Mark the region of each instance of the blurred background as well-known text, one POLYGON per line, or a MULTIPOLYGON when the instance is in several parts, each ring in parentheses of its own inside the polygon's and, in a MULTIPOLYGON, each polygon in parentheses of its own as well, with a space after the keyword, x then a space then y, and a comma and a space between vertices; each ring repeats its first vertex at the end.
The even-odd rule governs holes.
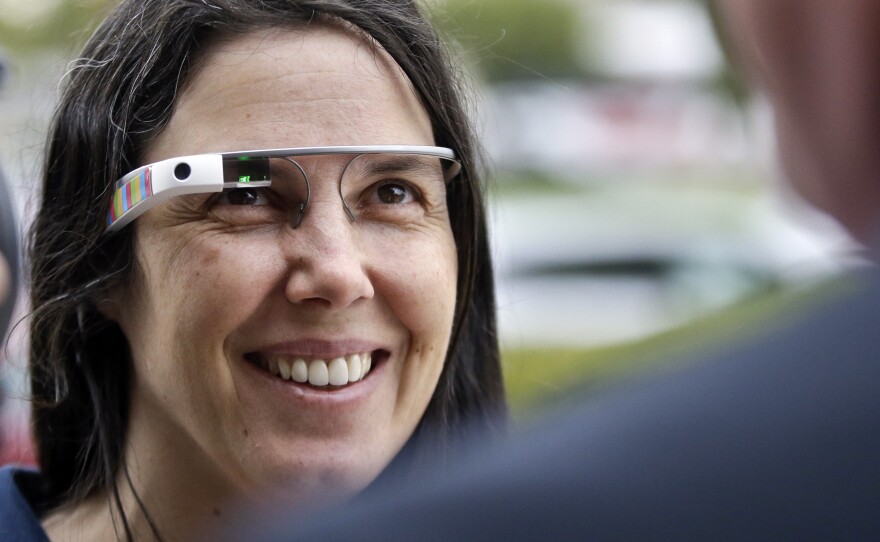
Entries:
MULTIPOLYGON (((425 7, 462 59, 472 80, 473 110, 488 156, 491 230, 497 271, 500 333, 507 381, 514 417, 521 421, 566 398, 570 390, 601 389, 627 376, 684 362, 704 349, 747 338, 797 316, 800 309, 843 285, 839 279, 842 270, 860 263, 859 250, 832 221, 805 206, 784 187, 774 159, 772 114, 760 96, 749 91, 732 66, 711 7, 705 0, 424 0, 425 7)), ((67 66, 98 20, 114 2, 106 0, 0 0, 0 151, 0 161, 16 194, 16 206, 25 225, 35 206, 44 134, 67 66)), ((3 389, 1 461, 32 461, 27 428, 25 325, 19 325, 0 354, 0 379, 3 389)))

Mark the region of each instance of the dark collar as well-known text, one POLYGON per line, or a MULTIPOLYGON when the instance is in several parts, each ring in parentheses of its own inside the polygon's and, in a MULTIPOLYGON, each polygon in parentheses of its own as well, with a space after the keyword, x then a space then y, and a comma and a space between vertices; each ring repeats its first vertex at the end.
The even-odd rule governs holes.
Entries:
POLYGON ((33 504, 44 501, 42 488, 44 483, 38 471, 7 466, 0 469, 0 540, 13 540, 23 542, 50 542, 39 521, 37 509, 33 504))

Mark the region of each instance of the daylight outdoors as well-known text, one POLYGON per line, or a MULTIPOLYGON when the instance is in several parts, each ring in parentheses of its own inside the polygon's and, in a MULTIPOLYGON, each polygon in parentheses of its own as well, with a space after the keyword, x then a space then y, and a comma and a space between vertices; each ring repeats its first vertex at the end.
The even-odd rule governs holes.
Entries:
MULTIPOLYGON (((500 328, 506 380, 515 417, 521 420, 565 398, 566 390, 605 387, 641 371, 661 370, 707 347, 759 333, 836 288, 839 271, 860 263, 854 246, 834 224, 794 199, 778 177, 772 138, 772 116, 760 96, 749 91, 734 70, 707 3, 701 0, 425 0, 425 6, 467 68, 473 94, 473 106, 486 151, 500 328)), ((92 25, 112 2, 105 0, 0 0, 0 162, 17 196, 16 207, 25 226, 35 204, 43 140, 61 79, 92 25)), ((0 356, 3 393, 3 461, 29 459, 23 325, 18 325, 0 356)), ((28 308, 21 302, 17 315, 25 319, 28 308)))

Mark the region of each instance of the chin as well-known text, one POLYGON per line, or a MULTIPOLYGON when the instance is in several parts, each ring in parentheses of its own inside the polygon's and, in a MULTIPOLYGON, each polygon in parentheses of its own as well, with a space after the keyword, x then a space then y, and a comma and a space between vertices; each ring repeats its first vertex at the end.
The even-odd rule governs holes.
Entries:
MULTIPOLYGON (((260 472, 260 479, 253 482, 255 500, 274 507, 281 503, 287 506, 311 508, 344 501, 354 496, 368 486, 382 471, 385 465, 368 464, 356 457, 334 457, 330 452, 317 460, 301 456, 276 459, 251 468, 260 472)), ((356 446, 351 446, 349 450, 358 450, 356 446)))

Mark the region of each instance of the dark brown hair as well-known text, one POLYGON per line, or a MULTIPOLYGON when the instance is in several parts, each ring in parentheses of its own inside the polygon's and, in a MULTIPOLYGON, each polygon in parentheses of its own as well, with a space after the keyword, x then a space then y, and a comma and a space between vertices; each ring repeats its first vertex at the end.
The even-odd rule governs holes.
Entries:
POLYGON ((33 423, 39 463, 54 505, 82 498, 103 488, 119 503, 116 474, 127 472, 123 460, 133 370, 127 341, 119 327, 98 313, 96 303, 131 279, 134 265, 132 227, 112 236, 103 235, 111 183, 138 164, 146 146, 165 126, 174 112, 175 97, 193 74, 195 57, 214 38, 277 27, 304 26, 318 22, 357 28, 385 49, 406 73, 431 118, 436 144, 453 148, 463 164, 462 174, 448 189, 448 205, 459 261, 455 324, 445 368, 422 421, 405 448, 422 461, 443 462, 455 451, 455 441, 465 428, 491 436, 503 429, 506 411, 497 344, 492 270, 487 240, 478 150, 463 103, 459 75, 447 58, 434 30, 410 0, 127 0, 114 10, 93 35, 70 73, 49 134, 40 206, 30 237, 31 292, 30 373, 34 402, 33 423))

